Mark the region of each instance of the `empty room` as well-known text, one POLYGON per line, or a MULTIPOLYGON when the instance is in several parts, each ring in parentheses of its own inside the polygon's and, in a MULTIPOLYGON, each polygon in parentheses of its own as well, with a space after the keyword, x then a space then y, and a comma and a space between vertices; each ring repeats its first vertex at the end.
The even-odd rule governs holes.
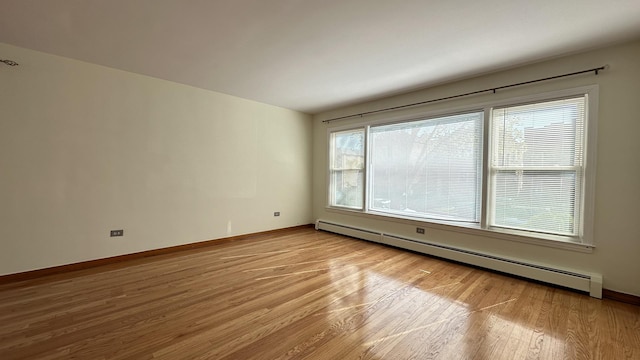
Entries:
POLYGON ((639 1, 476 1, 142 0, 48 1, 0 0, 0 359, 640 359, 640 181, 640 5, 639 1))

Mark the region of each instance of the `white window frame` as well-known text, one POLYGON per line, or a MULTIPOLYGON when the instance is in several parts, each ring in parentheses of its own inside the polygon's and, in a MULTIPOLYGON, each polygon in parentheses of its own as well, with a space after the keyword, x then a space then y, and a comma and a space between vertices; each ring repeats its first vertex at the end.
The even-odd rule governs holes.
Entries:
MULTIPOLYGON (((505 99, 467 106, 453 107, 444 111, 431 112, 415 110, 410 115, 396 116, 385 114, 373 116, 370 121, 348 126, 329 126, 327 130, 328 157, 331 153, 330 138, 332 132, 354 129, 365 129, 365 166, 364 189, 362 209, 357 209, 335 206, 331 206, 328 192, 326 210, 340 212, 352 215, 411 224, 509 240, 584 252, 592 252, 594 247, 593 234, 595 191, 598 102, 599 89, 598 85, 586 86, 505 99), (516 106, 521 104, 542 102, 583 95, 587 95, 586 114, 584 133, 584 155, 582 183, 582 195, 580 203, 581 217, 579 227, 579 236, 575 237, 532 232, 530 231, 491 227, 489 218, 491 202, 491 182, 489 158, 492 144, 490 142, 491 112, 494 107, 516 106), (378 212, 369 210, 370 180, 369 176, 370 156, 368 146, 369 126, 389 124, 469 112, 483 109, 484 117, 482 147, 483 151, 482 166, 482 185, 481 218, 479 224, 459 223, 421 218, 378 212)), ((331 190, 331 178, 328 170, 327 177, 327 191, 331 190)))

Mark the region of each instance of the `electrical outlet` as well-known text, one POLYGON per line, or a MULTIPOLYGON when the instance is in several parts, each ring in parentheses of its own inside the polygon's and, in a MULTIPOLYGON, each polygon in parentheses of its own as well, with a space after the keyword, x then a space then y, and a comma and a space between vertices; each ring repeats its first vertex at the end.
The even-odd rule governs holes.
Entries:
POLYGON ((280 212, 274 212, 274 217, 276 217, 280 216, 280 212))
POLYGON ((110 237, 122 237, 124 234, 124 230, 122 229, 118 230, 111 230, 110 233, 110 237))
POLYGON ((423 228, 417 227, 416 230, 417 233, 420 234, 425 234, 425 229, 423 228))

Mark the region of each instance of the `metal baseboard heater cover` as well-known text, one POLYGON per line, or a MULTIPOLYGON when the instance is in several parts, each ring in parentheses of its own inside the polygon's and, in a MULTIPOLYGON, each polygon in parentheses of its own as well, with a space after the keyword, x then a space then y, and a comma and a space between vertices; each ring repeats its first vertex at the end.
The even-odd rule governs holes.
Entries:
POLYGON ((601 274, 581 273, 569 270, 549 267, 462 249, 434 243, 419 241, 390 234, 382 233, 321 220, 316 220, 315 230, 322 230, 361 239, 393 246, 464 263, 502 272, 586 292, 593 297, 602 299, 602 278, 601 274))

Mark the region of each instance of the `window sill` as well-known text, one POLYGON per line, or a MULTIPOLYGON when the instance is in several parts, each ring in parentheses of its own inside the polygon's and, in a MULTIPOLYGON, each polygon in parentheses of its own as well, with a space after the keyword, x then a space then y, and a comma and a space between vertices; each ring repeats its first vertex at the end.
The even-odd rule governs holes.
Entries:
POLYGON ((360 210, 353 210, 328 206, 325 209, 330 212, 372 219, 396 222, 414 226, 421 226, 429 228, 463 233, 467 234, 494 238, 502 240, 513 241, 529 244, 586 253, 592 253, 595 246, 572 241, 564 237, 544 234, 537 234, 533 236, 529 233, 522 231, 510 230, 494 228, 489 229, 481 228, 479 224, 452 222, 408 217, 391 214, 376 212, 364 212, 360 210))

